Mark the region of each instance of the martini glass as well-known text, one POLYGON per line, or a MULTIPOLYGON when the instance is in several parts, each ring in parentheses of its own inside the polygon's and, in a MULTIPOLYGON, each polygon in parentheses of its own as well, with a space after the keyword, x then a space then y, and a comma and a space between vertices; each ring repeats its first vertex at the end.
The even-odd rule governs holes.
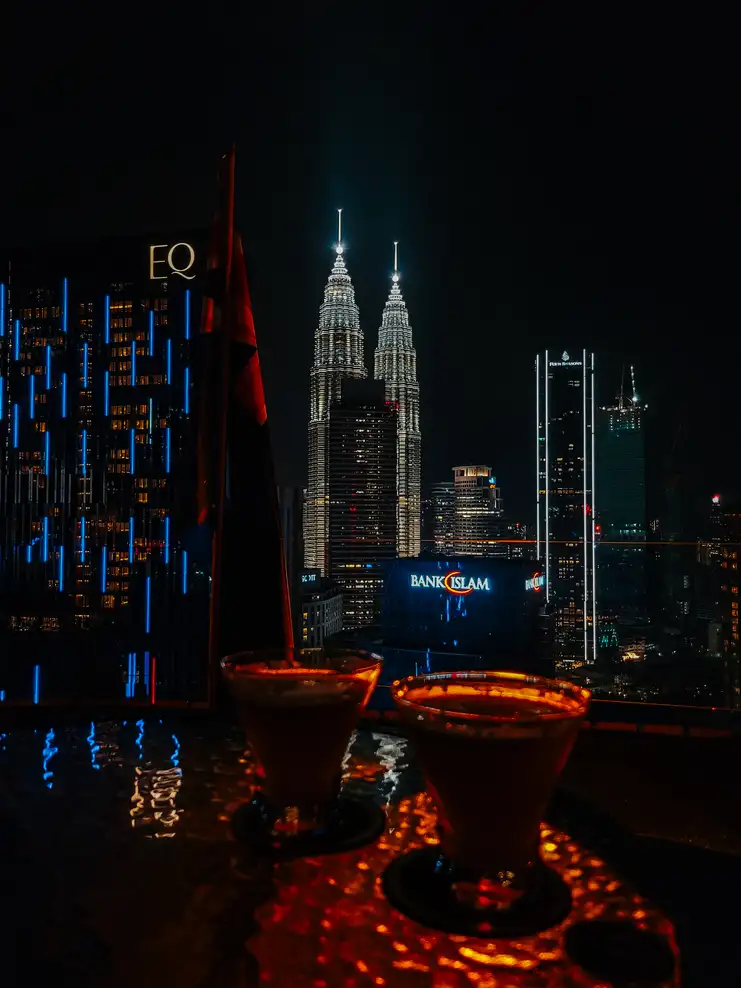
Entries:
POLYGON ((379 678, 382 660, 380 656, 362 651, 308 649, 237 653, 222 660, 222 671, 234 701, 237 713, 257 762, 257 788, 252 800, 233 821, 237 834, 253 843, 270 844, 274 850, 291 855, 346 849, 377 836, 380 810, 340 793, 343 758, 359 715, 367 703, 379 678), (369 827, 372 837, 364 836, 369 827))
POLYGON ((539 853, 540 824, 554 784, 564 766, 588 708, 589 692, 571 684, 513 672, 456 672, 412 677, 393 683, 392 697, 411 737, 431 795, 437 807, 440 845, 412 852, 394 861, 384 876, 385 891, 396 908, 429 926, 470 935, 522 935, 552 926, 568 913, 572 899, 565 883, 542 863, 539 853))

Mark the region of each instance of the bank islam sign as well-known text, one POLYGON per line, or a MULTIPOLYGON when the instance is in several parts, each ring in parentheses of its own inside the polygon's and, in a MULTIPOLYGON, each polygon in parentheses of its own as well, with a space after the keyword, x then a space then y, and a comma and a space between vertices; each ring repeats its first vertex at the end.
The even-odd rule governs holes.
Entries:
POLYGON ((434 575, 416 574, 410 574, 410 587, 418 589, 433 589, 442 590, 456 596, 465 596, 477 591, 491 592, 490 578, 474 577, 463 576, 460 571, 452 571, 444 576, 439 574, 434 575))

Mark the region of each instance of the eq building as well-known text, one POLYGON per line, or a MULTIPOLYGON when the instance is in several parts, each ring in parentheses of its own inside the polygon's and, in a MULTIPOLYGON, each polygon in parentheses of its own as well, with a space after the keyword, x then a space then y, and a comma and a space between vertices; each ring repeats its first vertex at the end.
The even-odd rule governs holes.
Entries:
MULTIPOLYGON (((55 676, 68 676, 74 656, 88 655, 95 668, 96 692, 113 685, 121 697, 148 697, 159 685, 161 698, 173 690, 199 691, 200 663, 190 666, 188 656, 203 655, 207 633, 208 578, 189 537, 194 523, 194 414, 199 362, 197 350, 205 251, 202 233, 111 241, 15 255, 0 268, 0 629, 6 657, 39 649, 40 664, 34 666, 33 689, 36 700, 55 676), (52 645, 54 670, 41 661, 52 645)), ((28 699, 31 680, 23 664, 3 669, 3 676, 19 678, 15 687, 0 682, 9 698, 28 699)))

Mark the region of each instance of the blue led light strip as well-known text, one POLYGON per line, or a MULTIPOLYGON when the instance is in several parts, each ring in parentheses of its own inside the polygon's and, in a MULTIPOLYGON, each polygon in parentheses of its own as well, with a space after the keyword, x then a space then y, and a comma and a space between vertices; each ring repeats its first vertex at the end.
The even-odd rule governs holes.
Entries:
POLYGON ((127 677, 125 694, 127 698, 131 698, 132 678, 132 654, 130 651, 128 654, 128 660, 127 677))
POLYGON ((20 358, 20 345, 21 327, 20 320, 16 318, 14 325, 15 330, 14 333, 14 358, 17 362, 20 358))
POLYGON ((104 413, 107 417, 109 414, 109 371, 105 371, 104 380, 104 413))
POLYGON ((87 471, 86 461, 87 457, 87 430, 83 428, 82 433, 82 475, 86 477, 87 471))
POLYGON ((63 280, 63 300, 62 323, 62 329, 65 334, 68 328, 68 280, 65 276, 63 280))
POLYGON ((35 419, 35 376, 32 372, 29 377, 29 419, 35 419))
POLYGON ((50 433, 47 428, 45 435, 45 472, 48 476, 50 473, 50 433))
POLYGON ((166 347, 166 382, 168 385, 172 383, 172 341, 168 337, 166 347))
POLYGON ((80 556, 81 562, 85 562, 85 547, 86 525, 86 519, 84 515, 81 516, 80 541, 80 556))
POLYGON ((19 408, 18 404, 13 404, 13 444, 14 448, 18 448, 19 442, 19 408))
POLYGON ((0 337, 5 336, 6 299, 6 287, 4 283, 0 283, 0 337))
POLYGON ((164 558, 164 562, 169 565, 170 559, 170 518, 168 514, 165 518, 165 535, 164 558))
POLYGON ((49 533, 48 516, 44 516, 43 523, 43 543, 42 558, 44 562, 48 561, 48 553, 49 533))
POLYGON ((146 576, 145 595, 145 633, 149 633, 151 624, 151 576, 146 576))
POLYGON ((136 382, 136 340, 132 341, 131 360, 131 387, 135 386, 136 382))
POLYGON ((110 341, 110 296, 106 295, 104 299, 104 341, 107 345, 110 341))
POLYGON ((184 302, 185 310, 185 339, 190 340, 190 290, 186 289, 184 302))
POLYGON ((135 470, 135 429, 131 427, 130 434, 130 473, 133 474, 135 470))
POLYGON ((189 401, 190 379, 189 369, 190 368, 186 367, 184 373, 184 412, 189 415, 189 401))
POLYGON ((107 546, 103 545, 101 549, 101 593, 105 595, 107 586, 107 546))
POLYGON ((26 554, 26 561, 29 565, 30 564, 32 560, 32 545, 30 542, 27 547, 26 554))
POLYGON ((65 418, 67 417, 67 374, 63 372, 62 377, 62 417, 65 418))
POLYGON ((165 431, 166 431, 165 440, 165 472, 170 473, 170 427, 167 427, 165 431))
POLYGON ((187 574, 188 558, 188 554, 186 550, 182 550, 181 558, 182 560, 182 593, 187 595, 188 589, 188 578, 187 574))
POLYGON ((46 386, 47 390, 51 388, 51 345, 47 344, 46 349, 46 386))
POLYGON ((64 588, 64 546, 60 544, 59 551, 59 556, 58 560, 59 564, 58 575, 59 592, 63 592, 64 588))
POLYGON ((149 316, 149 355, 154 357, 154 312, 150 309, 149 316))
POLYGON ((149 689, 150 667, 151 663, 149 651, 145 651, 144 656, 144 682, 145 692, 148 697, 149 694, 149 689))
POLYGON ((40 694, 40 666, 35 664, 33 674, 33 702, 36 706, 39 702, 40 694))
POLYGON ((86 341, 83 346, 83 386, 86 390, 88 386, 88 344, 86 341))
POLYGON ((134 516, 130 516, 129 531, 129 563, 134 563, 134 516))

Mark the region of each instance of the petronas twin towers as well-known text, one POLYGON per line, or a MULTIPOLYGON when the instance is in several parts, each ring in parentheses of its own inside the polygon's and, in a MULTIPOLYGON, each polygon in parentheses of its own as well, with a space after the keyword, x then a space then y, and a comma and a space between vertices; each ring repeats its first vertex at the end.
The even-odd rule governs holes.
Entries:
MULTIPOLYGON (((345 262, 341 234, 341 211, 335 261, 324 292, 314 344, 314 362, 311 370, 308 481, 304 515, 304 560, 306 568, 318 568, 326 575, 328 568, 329 497, 328 492, 329 466, 328 446, 330 405, 340 398, 343 378, 367 378, 364 356, 364 339, 353 287, 345 262)), ((398 407, 397 482, 397 555, 416 557, 420 553, 421 443, 419 424, 419 388, 416 372, 416 358, 406 305, 401 295, 395 243, 394 268, 390 292, 383 311, 374 363, 374 378, 385 382, 386 401, 398 407)))

